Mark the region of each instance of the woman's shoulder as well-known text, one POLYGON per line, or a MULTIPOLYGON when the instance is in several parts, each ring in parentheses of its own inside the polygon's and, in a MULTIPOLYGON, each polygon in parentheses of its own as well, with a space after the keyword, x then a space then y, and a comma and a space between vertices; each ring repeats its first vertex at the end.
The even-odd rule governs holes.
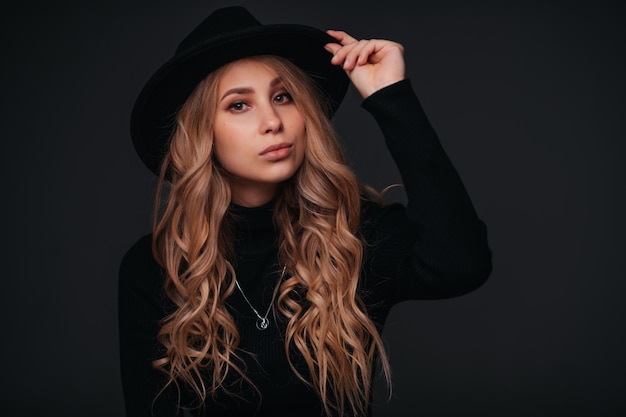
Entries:
POLYGON ((162 273, 161 269, 154 257, 152 251, 152 234, 147 234, 138 238, 126 251, 121 260, 119 268, 119 273, 120 285, 142 286, 146 281, 150 282, 154 282, 154 277, 161 277, 162 273))
POLYGON ((134 241, 128 248, 124 254, 122 258, 122 264, 128 263, 132 263, 139 260, 145 260, 149 258, 153 259, 152 252, 152 234, 145 234, 134 241))

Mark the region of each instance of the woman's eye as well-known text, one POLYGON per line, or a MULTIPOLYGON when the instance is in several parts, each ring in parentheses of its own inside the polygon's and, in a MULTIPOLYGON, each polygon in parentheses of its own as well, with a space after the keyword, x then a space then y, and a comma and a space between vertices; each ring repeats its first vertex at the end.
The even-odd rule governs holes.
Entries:
POLYGON ((243 102, 238 101, 231 104, 230 103, 229 109, 236 111, 242 111, 246 109, 247 105, 243 102))
POLYGON ((275 96, 274 101, 278 103, 286 103, 292 101, 292 98, 290 94, 288 93, 282 93, 275 96))

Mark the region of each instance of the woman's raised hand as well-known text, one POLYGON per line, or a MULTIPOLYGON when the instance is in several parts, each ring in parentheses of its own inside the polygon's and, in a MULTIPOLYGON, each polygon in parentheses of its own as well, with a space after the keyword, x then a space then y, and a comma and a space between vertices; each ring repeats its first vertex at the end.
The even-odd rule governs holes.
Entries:
POLYGON ((358 40, 343 31, 327 30, 328 34, 337 40, 337 43, 329 43, 325 45, 325 49, 333 54, 331 63, 343 67, 352 82, 363 98, 367 97, 378 90, 401 80, 405 78, 405 72, 404 49, 402 45, 393 41, 378 39, 358 40))

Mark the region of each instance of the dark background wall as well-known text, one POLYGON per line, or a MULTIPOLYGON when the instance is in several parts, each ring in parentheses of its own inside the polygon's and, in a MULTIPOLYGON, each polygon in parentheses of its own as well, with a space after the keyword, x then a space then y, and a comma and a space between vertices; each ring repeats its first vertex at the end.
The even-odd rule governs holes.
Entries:
MULTIPOLYGON (((491 280, 476 292, 455 300, 404 303, 392 311, 384 334, 394 369, 395 391, 390 404, 377 395, 376 416, 606 416, 624 413, 625 290, 624 187, 625 96, 624 3, 619 1, 528 2, 400 1, 272 1, 242 1, 263 23, 300 23, 346 30, 358 37, 385 37, 405 44, 409 76, 445 147, 463 177, 479 213, 488 225, 495 266, 491 280)), ((4 6, 0 18, 2 152, 2 318, 0 414, 14 416, 122 416, 116 316, 117 265, 126 248, 148 229, 155 180, 134 153, 128 131, 130 109, 139 89, 156 68, 171 56, 178 41, 208 13, 228 1, 110 1, 36 1, 4 6)), ((359 106, 358 96, 352 89, 334 122, 346 143, 352 164, 364 180, 379 188, 399 180, 375 124, 359 106)))

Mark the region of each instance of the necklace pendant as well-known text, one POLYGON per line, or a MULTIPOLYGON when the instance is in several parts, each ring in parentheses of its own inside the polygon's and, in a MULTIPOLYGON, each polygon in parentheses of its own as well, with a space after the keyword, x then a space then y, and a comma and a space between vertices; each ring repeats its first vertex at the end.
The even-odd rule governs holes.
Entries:
POLYGON ((256 326, 258 330, 264 330, 268 328, 269 326, 269 320, 266 318, 259 318, 256 322, 256 326))
POLYGON ((269 327, 269 323, 268 316, 273 304, 281 282, 285 274, 286 268, 284 264, 281 275, 275 287, 270 304, 268 307, 264 317, 263 318, 253 306, 248 299, 240 285, 237 279, 235 279, 235 283, 237 287, 243 298, 258 318, 256 322, 256 328, 259 330, 265 330, 269 327))

